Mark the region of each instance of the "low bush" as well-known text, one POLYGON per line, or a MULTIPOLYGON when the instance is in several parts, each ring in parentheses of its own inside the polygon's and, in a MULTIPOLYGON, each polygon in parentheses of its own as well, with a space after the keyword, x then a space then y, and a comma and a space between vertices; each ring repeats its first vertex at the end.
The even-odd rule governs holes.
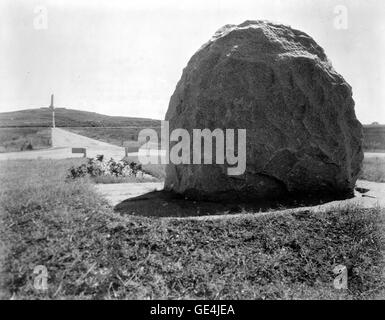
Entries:
POLYGON ((117 161, 112 159, 105 161, 103 155, 99 155, 94 158, 89 158, 86 163, 82 163, 81 165, 77 166, 73 166, 69 169, 69 173, 67 177, 72 179, 89 176, 92 177, 110 176, 117 177, 135 177, 139 175, 143 176, 142 166, 134 162, 130 162, 125 160, 117 161))

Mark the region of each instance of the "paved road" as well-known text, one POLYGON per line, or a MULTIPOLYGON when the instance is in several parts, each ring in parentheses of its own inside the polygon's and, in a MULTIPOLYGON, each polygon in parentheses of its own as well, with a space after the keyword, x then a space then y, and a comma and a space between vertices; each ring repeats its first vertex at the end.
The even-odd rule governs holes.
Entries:
POLYGON ((366 159, 367 158, 377 158, 375 157, 381 158, 385 158, 385 153, 379 153, 381 152, 376 153, 370 152, 365 152, 364 154, 366 159))
POLYGON ((106 198, 110 205, 114 206, 126 199, 135 197, 157 190, 162 190, 164 186, 164 182, 145 182, 141 183, 126 183, 104 184, 98 184, 95 186, 97 191, 104 197, 106 198))

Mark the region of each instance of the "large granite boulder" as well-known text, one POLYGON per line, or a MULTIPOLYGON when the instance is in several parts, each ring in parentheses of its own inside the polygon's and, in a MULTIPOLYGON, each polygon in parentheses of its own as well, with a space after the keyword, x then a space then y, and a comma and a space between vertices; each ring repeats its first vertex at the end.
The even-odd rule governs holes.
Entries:
POLYGON ((166 117, 170 124, 170 131, 176 128, 185 128, 191 133, 193 129, 247 129, 247 165, 244 174, 237 176, 228 176, 225 165, 169 164, 166 169, 165 189, 197 198, 207 198, 215 200, 234 198, 258 199, 267 197, 280 198, 289 195, 301 198, 308 195, 342 197, 351 195, 360 170, 363 157, 362 145, 362 127, 355 114, 351 87, 333 68, 323 49, 307 34, 289 27, 264 21, 247 21, 239 25, 227 25, 216 32, 212 39, 201 47, 189 61, 170 101, 166 117))

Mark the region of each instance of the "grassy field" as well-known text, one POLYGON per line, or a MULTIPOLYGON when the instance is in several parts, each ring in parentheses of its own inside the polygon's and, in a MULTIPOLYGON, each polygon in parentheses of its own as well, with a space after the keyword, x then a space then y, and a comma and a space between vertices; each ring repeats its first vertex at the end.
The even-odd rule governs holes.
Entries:
MULTIPOLYGON (((39 149, 45 149, 51 147, 51 137, 50 128, 40 127, 17 127, 13 128, 0 128, 0 152, 10 152, 27 150, 27 146, 30 145, 34 150, 39 149)), ((125 127, 121 128, 97 127, 65 127, 65 130, 79 134, 90 138, 109 143, 114 145, 127 147, 129 148, 128 152, 136 152, 141 145, 138 141, 138 134, 142 127, 125 127)), ((154 128, 157 130, 160 128, 154 128)))
POLYGON ((374 157, 372 158, 365 158, 363 162, 362 171, 360 178, 361 179, 370 181, 381 182, 385 182, 385 158, 383 157, 374 157))
POLYGON ((363 129, 364 136, 363 145, 364 150, 378 151, 385 152, 385 125, 365 125, 363 129))
MULTIPOLYGON (((65 128, 65 129, 78 134, 83 135, 87 137, 105 142, 120 146, 127 146, 135 148, 135 150, 129 152, 136 152, 139 147, 142 144, 138 142, 138 133, 145 127, 125 127, 119 128, 97 127, 91 128, 71 127, 65 128)), ((155 130, 160 131, 160 127, 154 127, 155 130)))
POLYGON ((307 211, 289 214, 251 215, 241 218, 211 220, 175 219, 160 219, 117 215, 95 191, 88 180, 64 181, 68 168, 82 159, 55 161, 17 161, 0 163, 0 178, 1 238, 5 252, 3 275, 6 297, 33 299, 39 298, 56 299, 76 298, 85 299, 159 298, 244 299, 353 299, 384 298, 383 245, 384 226, 382 209, 364 209, 357 207, 347 207, 316 214, 307 211), (349 273, 349 291, 339 291, 333 288, 332 283, 335 276, 331 271, 336 264, 347 265, 349 273), (36 265, 44 265, 48 270, 48 292, 37 292, 33 286, 34 279, 33 270, 36 265))
POLYGON ((31 145, 33 149, 43 149, 51 147, 51 137, 50 128, 38 127, 31 128, 24 127, 22 128, 0 128, 0 152, 8 152, 21 151, 26 150, 28 145, 31 145))

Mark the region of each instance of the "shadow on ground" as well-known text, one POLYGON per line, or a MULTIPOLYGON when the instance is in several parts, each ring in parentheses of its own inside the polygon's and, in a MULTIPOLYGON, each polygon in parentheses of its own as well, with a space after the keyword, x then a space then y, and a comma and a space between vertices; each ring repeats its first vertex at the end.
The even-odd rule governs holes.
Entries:
POLYGON ((122 214, 152 217, 185 217, 213 215, 234 214, 245 212, 262 212, 270 210, 295 208, 309 206, 324 204, 336 200, 336 198, 323 198, 321 201, 319 198, 293 199, 288 198, 282 201, 273 200, 243 201, 237 201, 231 200, 218 202, 210 201, 201 201, 191 200, 175 193, 163 190, 150 192, 139 196, 124 200, 115 206, 114 210, 122 214))

